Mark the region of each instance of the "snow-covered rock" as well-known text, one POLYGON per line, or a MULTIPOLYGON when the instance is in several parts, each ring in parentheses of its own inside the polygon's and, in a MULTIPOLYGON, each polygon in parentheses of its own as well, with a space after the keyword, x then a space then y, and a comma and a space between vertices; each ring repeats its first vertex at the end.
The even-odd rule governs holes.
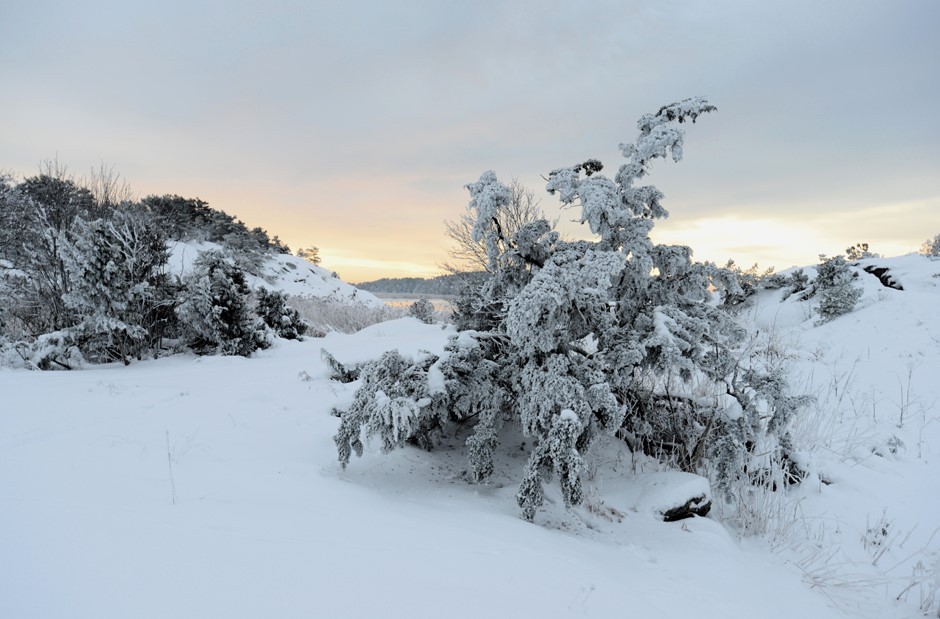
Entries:
POLYGON ((655 518, 670 522, 694 516, 705 516, 711 509, 711 489, 707 479, 699 475, 677 471, 662 471, 632 475, 616 488, 607 487, 604 492, 605 502, 618 508, 653 515, 655 518))

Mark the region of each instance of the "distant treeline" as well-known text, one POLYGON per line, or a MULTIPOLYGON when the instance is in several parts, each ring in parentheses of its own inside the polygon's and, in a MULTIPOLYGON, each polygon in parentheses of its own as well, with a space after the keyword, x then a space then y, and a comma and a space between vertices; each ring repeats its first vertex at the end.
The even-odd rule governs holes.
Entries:
POLYGON ((412 295, 453 296, 460 294, 462 288, 469 283, 481 283, 487 274, 483 272, 473 272, 471 273, 450 274, 429 278, 408 277, 404 278, 384 278, 373 281, 356 284, 357 288, 375 293, 388 293, 412 295))

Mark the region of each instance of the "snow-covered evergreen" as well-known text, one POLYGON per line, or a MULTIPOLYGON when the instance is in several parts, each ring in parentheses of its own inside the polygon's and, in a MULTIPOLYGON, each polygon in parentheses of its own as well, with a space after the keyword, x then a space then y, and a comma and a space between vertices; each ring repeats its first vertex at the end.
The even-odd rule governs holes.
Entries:
POLYGON ((245 274, 220 253, 211 251, 201 254, 195 263, 193 272, 183 279, 184 290, 181 302, 176 310, 183 327, 183 332, 188 345, 198 354, 248 355, 256 350, 267 346, 263 322, 254 314, 252 292, 245 278, 245 274))
POLYGON ((14 184, 9 178, 0 184, 0 256, 8 265, 0 273, 6 295, 4 301, 10 320, 7 326, 14 337, 30 337, 72 327, 75 316, 65 302, 65 295, 70 291, 72 282, 64 264, 67 248, 73 239, 73 226, 78 217, 95 218, 101 214, 90 192, 79 185, 63 171, 50 171, 14 184))
POLYGON ((597 241, 562 241, 546 221, 529 223, 508 239, 498 223, 510 191, 489 171, 467 186, 471 196, 469 209, 477 215, 472 238, 486 246, 491 276, 458 304, 457 324, 464 331, 450 347, 451 353, 431 364, 423 360, 398 370, 428 380, 436 366, 443 377, 457 375, 471 353, 490 363, 472 385, 460 380, 443 380, 444 393, 431 400, 421 380, 396 391, 398 416, 384 412, 363 417, 363 411, 389 410, 388 392, 374 385, 390 372, 384 364, 364 366, 354 405, 345 411, 338 441, 342 464, 348 462, 351 446, 359 453, 358 426, 372 434, 394 433, 398 440, 382 442, 385 449, 402 444, 401 428, 432 428, 445 421, 477 424, 467 443, 472 479, 484 481, 493 470, 493 458, 505 419, 534 440, 516 497, 525 518, 533 519, 544 498, 543 481, 557 477, 566 505, 582 502, 585 455, 598 436, 620 434, 632 446, 689 471, 716 472, 719 485, 743 476, 756 445, 770 446, 775 467, 784 465, 790 411, 803 400, 789 398, 785 379, 751 366, 738 351, 743 333, 727 310, 713 302, 709 287, 717 282, 726 289, 741 290, 732 271, 693 262, 689 247, 657 245, 648 237, 656 219, 668 216, 655 186, 635 186, 656 158, 681 159, 684 133, 679 124, 716 109, 700 97, 672 104, 640 119, 637 142, 620 146, 628 160, 611 180, 600 173, 604 166, 596 159, 551 172, 546 189, 567 204, 576 206, 597 241), (401 419, 424 419, 432 407, 435 424, 403 424, 401 419), (723 399, 729 393, 736 401, 733 406, 723 399))
POLYGON ((850 270, 844 257, 840 256, 828 257, 820 254, 820 263, 817 267, 817 276, 814 283, 819 300, 818 311, 822 322, 828 321, 851 311, 862 296, 862 290, 852 283, 858 274, 850 270))
POLYGON ((272 334, 289 340, 300 336, 307 327, 298 312, 303 309, 321 334, 334 327, 332 323, 370 324, 356 315, 383 317, 381 301, 339 280, 334 274, 289 253, 287 246, 261 228, 248 228, 244 223, 200 200, 171 195, 149 196, 138 202, 125 186, 120 201, 107 174, 78 182, 60 165, 52 162, 40 175, 19 181, 0 172, 0 363, 44 369, 75 368, 83 362, 127 361, 179 351, 178 343, 185 339, 205 353, 215 350, 245 354, 262 340, 249 344, 245 330, 209 328, 213 315, 192 310, 197 304, 203 311, 219 300, 201 299, 192 272, 200 254, 215 251, 224 255, 226 277, 236 288, 243 284, 259 290, 257 308, 272 334), (219 338, 236 339, 224 345, 219 338))
POLYGON ((408 308, 408 314, 427 324, 432 324, 434 321, 434 307, 431 301, 422 298, 412 303, 408 308))
POLYGON ((133 211, 116 211, 110 218, 89 221, 79 218, 74 225, 73 242, 67 246, 63 262, 73 285, 64 298, 66 305, 75 312, 79 322, 71 329, 82 343, 86 358, 92 361, 120 360, 126 363, 133 357, 140 358, 143 352, 159 348, 161 339, 173 322, 174 290, 164 270, 168 256, 165 236, 151 221, 133 211))

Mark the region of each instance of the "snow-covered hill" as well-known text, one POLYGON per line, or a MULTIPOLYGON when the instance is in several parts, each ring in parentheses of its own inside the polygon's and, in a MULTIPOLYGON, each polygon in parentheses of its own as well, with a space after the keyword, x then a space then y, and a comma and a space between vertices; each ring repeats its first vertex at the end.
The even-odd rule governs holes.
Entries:
MULTIPOLYGON (((377 308, 382 306, 382 302, 371 293, 361 290, 341 280, 329 271, 292 254, 266 254, 261 270, 261 277, 250 275, 248 279, 252 287, 262 287, 279 290, 293 296, 310 297, 333 300, 346 303, 353 303, 377 308)), ((200 252, 223 249, 221 245, 210 241, 170 242, 170 256, 167 266, 168 273, 180 276, 188 272, 200 252)))
POLYGON ((794 388, 817 399, 797 422, 796 435, 811 470, 819 474, 807 482, 781 509, 777 539, 781 553, 801 569, 807 583, 824 591, 837 607, 855 617, 916 616, 921 608, 935 617, 940 609, 940 304, 940 260, 914 254, 899 257, 864 259, 852 267, 865 293, 853 311, 821 326, 812 312, 813 302, 798 301, 795 295, 781 303, 781 291, 761 291, 751 315, 762 340, 788 355, 794 388))
POLYGON ((458 439, 431 453, 407 448, 385 456, 373 449, 341 471, 332 438, 338 423, 329 408, 349 398, 354 386, 330 382, 319 352, 324 347, 345 364, 372 359, 393 347, 408 355, 441 351, 450 330, 405 319, 375 325, 355 334, 285 342, 247 358, 177 356, 123 366, 99 366, 76 372, 0 371, 0 586, 0 617, 532 617, 839 617, 916 617, 940 586, 940 446, 940 323, 940 261, 911 256, 871 262, 889 269, 904 290, 885 288, 874 274, 859 273, 866 292, 856 311, 818 326, 809 302, 781 301, 781 291, 761 291, 747 315, 757 326, 754 345, 789 362, 795 388, 817 397, 796 428, 796 440, 813 474, 797 491, 770 493, 754 511, 767 521, 768 540, 740 537, 736 523, 719 515, 664 524, 646 507, 655 472, 632 463, 624 445, 608 444, 591 467, 585 506, 568 511, 553 493, 533 525, 520 520, 514 498, 520 461, 483 487, 467 484, 458 439))

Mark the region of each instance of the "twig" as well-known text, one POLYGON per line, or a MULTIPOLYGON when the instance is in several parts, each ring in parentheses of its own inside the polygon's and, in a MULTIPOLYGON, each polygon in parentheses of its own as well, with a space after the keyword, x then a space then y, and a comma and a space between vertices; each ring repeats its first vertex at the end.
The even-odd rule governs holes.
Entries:
POLYGON ((171 483, 171 496, 172 504, 175 505, 176 503, 176 496, 175 483, 173 473, 171 451, 170 453, 169 433, 167 429, 166 434, 166 444, 168 463, 169 474, 171 483))

